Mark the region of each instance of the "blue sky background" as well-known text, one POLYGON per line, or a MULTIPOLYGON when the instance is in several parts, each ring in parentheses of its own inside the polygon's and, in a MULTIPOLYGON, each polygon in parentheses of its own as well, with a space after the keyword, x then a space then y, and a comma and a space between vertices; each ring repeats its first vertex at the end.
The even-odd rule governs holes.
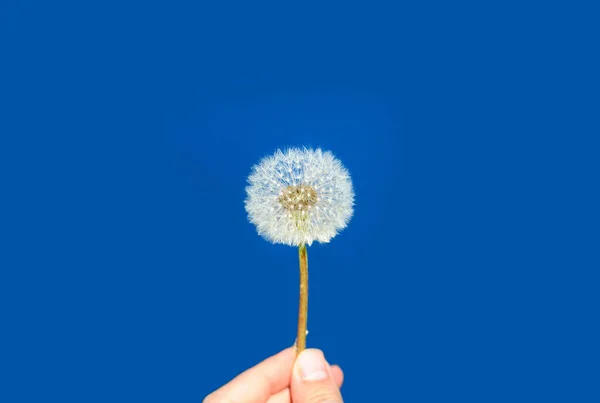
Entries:
POLYGON ((309 248, 310 275, 309 346, 320 348, 346 371, 346 402, 413 402, 598 401, 598 268, 598 13, 592 2, 432 2, 281 4, 234 3, 74 2, 44 3, 7 1, 0 4, 0 162, 2 185, 0 268, 0 400, 7 402, 197 401, 247 367, 294 343, 298 281, 296 249, 265 242, 248 222, 243 206, 245 181, 252 165, 279 147, 306 145, 331 150, 349 168, 356 190, 355 216, 348 227, 329 244, 309 248))

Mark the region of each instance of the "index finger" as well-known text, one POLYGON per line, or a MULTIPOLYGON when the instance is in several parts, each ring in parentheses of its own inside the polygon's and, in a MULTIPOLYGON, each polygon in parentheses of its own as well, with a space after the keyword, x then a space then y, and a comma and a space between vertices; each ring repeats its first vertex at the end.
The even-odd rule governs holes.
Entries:
POLYGON ((223 401, 232 402, 257 403, 264 403, 268 400, 270 396, 284 389, 290 385, 292 368, 295 360, 295 352, 294 348, 288 348, 267 359, 250 369, 239 375, 231 381, 205 398, 203 403, 214 403, 223 401))

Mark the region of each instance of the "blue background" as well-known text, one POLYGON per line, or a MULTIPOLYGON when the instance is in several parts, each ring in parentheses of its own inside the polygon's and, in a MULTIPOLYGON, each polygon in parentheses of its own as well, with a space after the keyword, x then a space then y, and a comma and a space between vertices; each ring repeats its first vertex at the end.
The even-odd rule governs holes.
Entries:
POLYGON ((347 402, 527 401, 598 402, 598 351, 598 133, 598 10, 589 2, 397 2, 394 6, 374 3, 263 3, 45 2, 3 1, 0 7, 0 169, 3 208, 0 214, 1 401, 6 402, 197 401, 244 369, 294 342, 298 282, 296 249, 265 242, 247 220, 243 206, 245 181, 252 164, 281 146, 304 145, 332 150, 350 170, 356 190, 355 215, 349 226, 329 244, 310 247, 309 346, 322 348, 331 362, 341 364, 347 377, 343 390, 347 402))

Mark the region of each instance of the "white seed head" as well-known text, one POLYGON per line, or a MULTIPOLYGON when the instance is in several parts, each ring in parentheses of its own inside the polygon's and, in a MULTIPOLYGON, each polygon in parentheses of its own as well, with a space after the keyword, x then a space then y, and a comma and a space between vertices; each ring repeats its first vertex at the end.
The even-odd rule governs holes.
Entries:
POLYGON ((249 219, 257 228, 258 233, 271 242, 297 246, 305 243, 311 245, 314 240, 326 244, 342 229, 346 227, 353 213, 354 195, 351 179, 345 167, 330 152, 308 149, 291 148, 284 152, 278 150, 274 155, 263 158, 253 169, 248 179, 247 194, 245 206, 249 219))

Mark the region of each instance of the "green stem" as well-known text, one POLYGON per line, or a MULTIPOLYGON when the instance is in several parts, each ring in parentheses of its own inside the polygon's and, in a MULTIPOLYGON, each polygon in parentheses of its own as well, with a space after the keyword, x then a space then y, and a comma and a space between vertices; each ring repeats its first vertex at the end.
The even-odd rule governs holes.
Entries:
POLYGON ((308 267, 307 248, 305 244, 301 244, 299 247, 300 275, 300 298, 299 305, 298 326, 296 346, 296 350, 298 354, 306 348, 307 319, 308 305, 308 267))

